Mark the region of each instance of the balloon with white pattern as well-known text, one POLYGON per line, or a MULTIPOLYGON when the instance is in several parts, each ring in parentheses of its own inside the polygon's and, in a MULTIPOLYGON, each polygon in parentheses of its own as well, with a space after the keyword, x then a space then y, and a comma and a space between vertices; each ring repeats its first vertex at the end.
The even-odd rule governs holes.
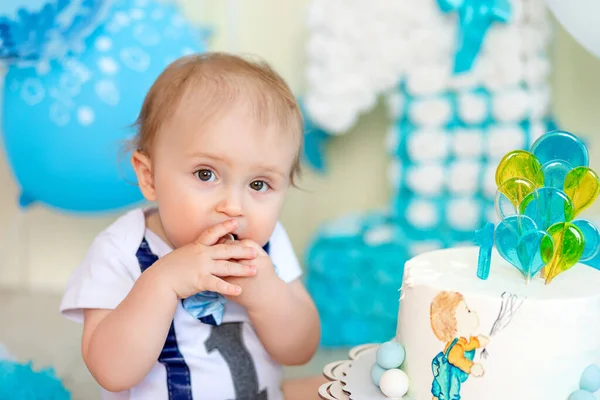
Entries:
POLYGON ((4 87, 3 118, 4 144, 9 164, 21 190, 20 204, 23 208, 33 202, 40 202, 50 207, 69 212, 101 212, 123 208, 142 200, 127 154, 119 155, 124 143, 135 134, 133 126, 146 93, 156 78, 168 64, 183 55, 204 51, 207 31, 187 22, 173 5, 146 0, 120 0, 115 2, 105 23, 86 39, 84 47, 81 51, 71 51, 64 57, 30 66, 12 66, 8 71, 4 87))

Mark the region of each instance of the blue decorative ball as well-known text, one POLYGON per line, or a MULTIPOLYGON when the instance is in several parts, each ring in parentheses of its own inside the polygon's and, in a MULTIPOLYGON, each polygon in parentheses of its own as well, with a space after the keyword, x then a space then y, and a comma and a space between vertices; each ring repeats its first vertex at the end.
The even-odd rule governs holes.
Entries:
POLYGON ((597 365, 593 364, 585 369, 582 375, 580 382, 580 389, 593 393, 600 389, 600 369, 597 365))
POLYGON ((381 367, 385 369, 399 368, 404 361, 405 357, 405 351, 402 345, 394 341, 389 341, 382 344, 377 351, 376 360, 381 367))
POLYGON ((371 380, 375 386, 379 387, 379 383, 381 379, 381 377, 387 370, 383 368, 376 363, 374 363, 370 371, 371 380))
POLYGON ((595 396, 591 393, 583 390, 578 390, 574 392, 569 396, 568 400, 595 400, 595 396))

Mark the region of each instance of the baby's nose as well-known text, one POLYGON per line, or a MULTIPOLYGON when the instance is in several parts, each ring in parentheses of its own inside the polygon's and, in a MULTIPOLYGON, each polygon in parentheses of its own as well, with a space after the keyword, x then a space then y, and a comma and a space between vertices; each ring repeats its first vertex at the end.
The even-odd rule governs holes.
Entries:
POLYGON ((229 193, 218 203, 217 208, 217 212, 224 214, 231 218, 243 216, 243 207, 241 199, 241 196, 231 193, 229 193))

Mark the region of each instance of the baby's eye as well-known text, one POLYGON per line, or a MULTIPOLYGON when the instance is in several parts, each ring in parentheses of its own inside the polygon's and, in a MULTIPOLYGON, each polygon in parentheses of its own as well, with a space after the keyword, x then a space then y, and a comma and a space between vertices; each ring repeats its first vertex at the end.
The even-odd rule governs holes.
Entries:
POLYGON ((268 189, 268 185, 267 183, 263 181, 258 180, 256 181, 251 182, 250 187, 254 190, 258 192, 264 192, 268 189))
POLYGON ((202 169, 197 171, 193 174, 200 180, 206 182, 210 182, 214 181, 215 177, 215 175, 211 170, 207 169, 202 169))

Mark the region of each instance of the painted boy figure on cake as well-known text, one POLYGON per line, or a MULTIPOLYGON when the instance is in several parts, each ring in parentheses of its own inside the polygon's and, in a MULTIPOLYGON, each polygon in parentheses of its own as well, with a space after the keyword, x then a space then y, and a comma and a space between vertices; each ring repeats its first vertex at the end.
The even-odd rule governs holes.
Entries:
POLYGON ((461 386, 471 374, 476 377, 483 376, 484 370, 482 365, 473 362, 476 349, 483 347, 487 344, 488 338, 484 336, 473 336, 480 325, 477 314, 469 309, 461 293, 444 291, 439 293, 432 301, 430 311, 430 318, 432 330, 438 339, 446 343, 444 350, 437 354, 432 363, 433 380, 432 387, 433 400, 460 400, 460 394, 461 386))

